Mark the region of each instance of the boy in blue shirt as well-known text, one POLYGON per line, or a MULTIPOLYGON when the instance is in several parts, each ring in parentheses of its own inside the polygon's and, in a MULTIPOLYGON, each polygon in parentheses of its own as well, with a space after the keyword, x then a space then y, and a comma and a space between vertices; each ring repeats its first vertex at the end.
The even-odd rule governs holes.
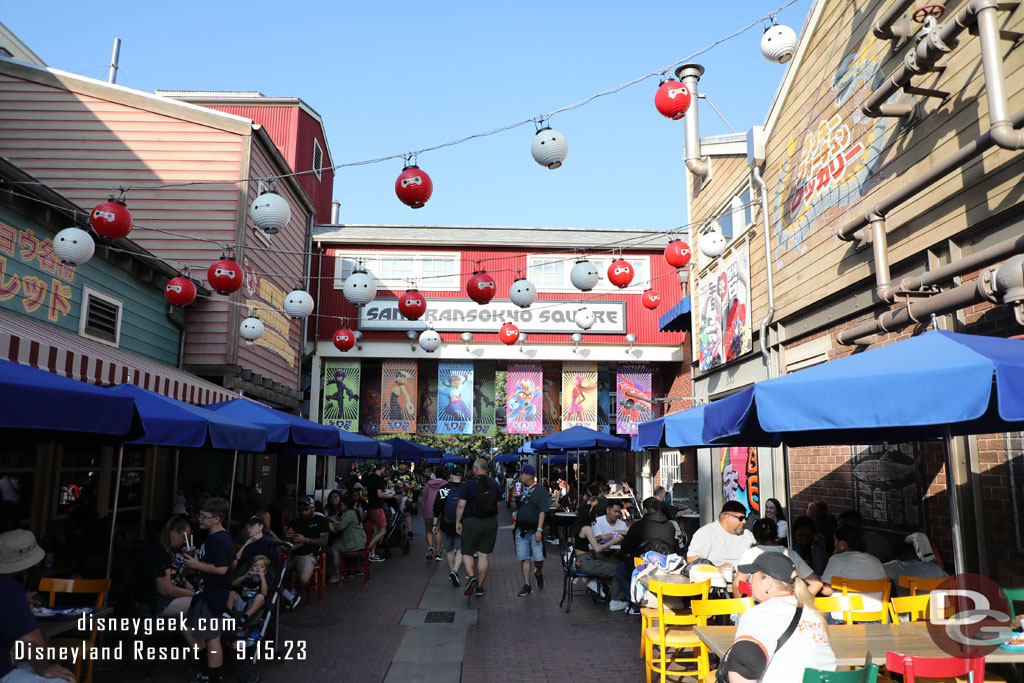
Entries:
POLYGON ((231 587, 230 570, 234 560, 233 544, 230 536, 223 526, 228 517, 228 502, 221 498, 210 498, 202 505, 198 517, 201 528, 209 531, 209 535, 195 557, 186 552, 185 566, 199 573, 199 591, 190 604, 186 622, 200 650, 207 649, 206 661, 200 658, 201 671, 196 680, 200 682, 220 683, 223 663, 223 650, 221 646, 221 620, 231 587))

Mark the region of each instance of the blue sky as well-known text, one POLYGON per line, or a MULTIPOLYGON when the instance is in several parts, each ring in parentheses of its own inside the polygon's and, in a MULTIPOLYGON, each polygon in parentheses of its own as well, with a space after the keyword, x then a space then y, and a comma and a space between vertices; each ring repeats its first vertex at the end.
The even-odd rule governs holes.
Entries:
MULTIPOLYGON (((63 0, 56 3, 4 3, 3 22, 52 67, 104 80, 114 37, 122 38, 120 84, 140 89, 258 90, 269 96, 300 96, 323 116, 335 164, 400 154, 533 118, 669 65, 777 9, 787 1, 592 3, 359 3, 183 2, 178 4, 63 0)), ((540 226, 667 230, 684 224, 683 122, 663 118, 653 107, 656 77, 551 118, 550 126, 566 135, 570 151, 562 168, 550 171, 536 164, 529 153, 534 124, 419 156, 419 164, 434 180, 434 196, 424 208, 414 211, 399 203, 392 190, 402 160, 339 170, 334 189, 344 223, 540 226)), ((758 51, 762 28, 755 27, 696 59, 708 69, 699 86, 739 133, 762 122, 786 67, 767 62, 758 51)), ((812 0, 798 0, 777 18, 800 32, 812 0)), ((731 132, 703 101, 700 119, 702 137, 731 132)))

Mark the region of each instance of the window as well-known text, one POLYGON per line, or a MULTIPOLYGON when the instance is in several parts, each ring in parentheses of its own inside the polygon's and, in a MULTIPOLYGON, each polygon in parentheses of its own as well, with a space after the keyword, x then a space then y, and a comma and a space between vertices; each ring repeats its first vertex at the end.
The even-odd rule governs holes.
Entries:
POLYGON ((83 290, 83 300, 79 334, 84 337, 110 345, 115 347, 119 345, 119 341, 123 302, 108 296, 86 286, 83 290))
POLYGON ((566 271, 567 261, 553 257, 531 257, 531 279, 536 288, 562 288, 566 280, 566 271))
POLYGON ((28 523, 32 516, 32 507, 38 464, 37 450, 35 446, 5 444, 0 451, 0 503, 17 523, 28 523))
MULTIPOLYGON (((731 198, 719 209, 711 220, 700 230, 701 234, 717 226, 726 241, 726 248, 739 237, 744 235, 753 222, 753 201, 754 195, 748 180, 743 184, 738 193, 731 198)), ((699 254, 701 270, 715 260, 700 254, 699 254)))
POLYGON ((341 288, 345 279, 350 276, 361 260, 365 269, 377 279, 377 290, 405 291, 413 280, 420 289, 447 291, 460 289, 461 259, 459 254, 445 253, 441 254, 435 253, 416 254, 412 253, 386 254, 363 252, 349 252, 336 254, 335 288, 341 288))
MULTIPOLYGON (((578 291, 571 283, 570 272, 576 260, 561 253, 550 255, 533 255, 528 257, 528 277, 540 291, 578 291)), ((587 260, 594 264, 600 275, 600 279, 593 292, 610 292, 614 291, 641 292, 650 285, 650 264, 648 256, 623 256, 634 268, 634 278, 627 288, 621 290, 607 281, 607 271, 610 264, 619 256, 602 255, 598 256, 587 256, 587 260)))
POLYGON ((680 479, 680 459, 681 453, 677 450, 662 450, 660 453, 660 475, 661 484, 667 491, 671 492, 675 483, 680 479))
POLYGON ((312 168, 318 180, 322 179, 322 174, 323 154, 322 149, 318 141, 314 137, 313 144, 312 168))

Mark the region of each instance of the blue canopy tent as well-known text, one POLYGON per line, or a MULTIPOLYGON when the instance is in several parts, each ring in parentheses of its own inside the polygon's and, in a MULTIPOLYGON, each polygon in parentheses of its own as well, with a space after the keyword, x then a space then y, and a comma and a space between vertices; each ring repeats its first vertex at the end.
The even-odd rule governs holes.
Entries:
POLYGON ((1019 431, 1024 429, 1024 341, 962 334, 932 330, 923 335, 759 383, 732 396, 708 405, 704 413, 704 440, 713 444, 774 446, 784 442, 790 446, 865 444, 943 438, 946 451, 946 464, 956 571, 963 573, 964 563, 957 486, 952 483, 954 470, 949 445, 952 435, 1019 431))
POLYGON ((398 437, 394 437, 383 442, 391 445, 394 449, 392 457, 399 460, 419 460, 422 458, 431 458, 442 457, 444 453, 440 450, 398 437))
POLYGON ((580 451, 600 449, 625 449, 629 447, 629 443, 626 439, 608 434, 583 426, 578 425, 573 427, 533 441, 530 445, 534 450, 557 451, 575 451, 577 468, 577 490, 580 490, 580 480, 579 459, 580 451))

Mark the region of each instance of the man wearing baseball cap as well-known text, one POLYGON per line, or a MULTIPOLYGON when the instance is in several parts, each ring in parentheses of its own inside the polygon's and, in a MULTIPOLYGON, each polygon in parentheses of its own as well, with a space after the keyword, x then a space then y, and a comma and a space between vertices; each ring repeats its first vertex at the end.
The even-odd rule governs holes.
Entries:
POLYGON ((298 516, 289 523, 286 533, 286 539, 295 546, 285 571, 289 571, 293 566, 296 571, 296 593, 301 594, 310 583, 316 562, 316 551, 327 544, 329 535, 329 523, 325 516, 315 514, 313 498, 306 496, 299 498, 297 505, 298 516))
POLYGON ((33 649, 45 647, 46 642, 32 614, 25 594, 20 584, 14 579, 41 561, 45 555, 44 550, 38 545, 32 532, 25 530, 14 530, 0 534, 0 681, 6 682, 29 683, 54 680, 75 681, 74 673, 60 665, 43 660, 32 659, 16 666, 10 657, 15 641, 21 641, 33 649))
POLYGON ((532 465, 526 464, 521 468, 520 477, 523 492, 511 502, 512 509, 516 514, 514 533, 517 559, 521 561, 524 580, 524 585, 516 596, 525 597, 532 593, 530 574, 532 559, 535 569, 535 576, 539 590, 543 589, 544 581, 542 572, 544 559, 543 526, 545 517, 552 504, 547 488, 536 485, 536 470, 532 465))
POLYGON ((830 645, 824 617, 814 606, 812 594, 790 559, 780 553, 761 553, 752 563, 737 566, 738 572, 749 574, 753 599, 759 603, 740 618, 732 647, 720 666, 731 683, 758 681, 765 683, 789 683, 802 680, 805 667, 834 672, 837 661, 830 645))

